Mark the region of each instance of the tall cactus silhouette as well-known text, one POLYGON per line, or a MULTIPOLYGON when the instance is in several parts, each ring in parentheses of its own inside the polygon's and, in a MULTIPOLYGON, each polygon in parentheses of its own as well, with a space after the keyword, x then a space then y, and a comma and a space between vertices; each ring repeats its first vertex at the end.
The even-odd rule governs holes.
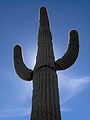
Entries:
POLYGON ((53 51, 52 36, 50 30, 49 21, 46 8, 45 7, 41 7, 40 10, 40 15, 38 37, 38 49, 36 58, 36 62, 35 66, 33 70, 27 68, 24 63, 22 57, 21 47, 18 45, 17 44, 14 48, 14 64, 16 72, 21 79, 28 81, 33 80, 33 92, 32 103, 31 120, 61 120, 60 106, 59 101, 58 84, 58 80, 56 72, 58 70, 63 70, 69 68, 75 61, 78 55, 79 51, 79 40, 77 31, 73 30, 70 33, 70 38, 68 48, 66 52, 63 57, 55 61, 54 53, 53 51))

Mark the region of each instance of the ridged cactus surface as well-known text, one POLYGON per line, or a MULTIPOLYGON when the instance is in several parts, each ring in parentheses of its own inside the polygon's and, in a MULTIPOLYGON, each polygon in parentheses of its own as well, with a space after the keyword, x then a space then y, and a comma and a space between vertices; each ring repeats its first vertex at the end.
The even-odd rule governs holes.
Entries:
POLYGON ((61 120, 60 105, 59 101, 58 84, 58 80, 56 71, 58 70, 62 70, 66 69, 72 65, 75 61, 78 55, 79 49, 79 42, 78 35, 77 31, 73 30, 70 33, 70 38, 68 48, 66 52, 63 57, 55 61, 55 59, 53 49, 52 36, 50 30, 49 21, 46 8, 45 7, 41 7, 43 8, 40 8, 40 17, 39 21, 38 40, 38 49, 36 59, 36 63, 33 70, 27 68, 24 63, 23 60, 21 51, 21 47, 18 45, 17 44, 14 48, 14 64, 16 72, 21 79, 26 80, 28 81, 33 80, 33 90, 32 103, 31 120, 61 120))

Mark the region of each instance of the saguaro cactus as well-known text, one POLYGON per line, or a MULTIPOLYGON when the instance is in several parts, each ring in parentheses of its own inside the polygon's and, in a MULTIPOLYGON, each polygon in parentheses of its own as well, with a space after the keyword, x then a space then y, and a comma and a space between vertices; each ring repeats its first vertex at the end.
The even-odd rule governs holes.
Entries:
POLYGON ((67 51, 64 56, 56 61, 55 60, 54 56, 52 40, 52 36, 50 30, 49 21, 46 8, 45 7, 41 7, 43 8, 40 8, 40 14, 38 38, 38 49, 37 53, 36 62, 35 66, 33 70, 27 68, 24 63, 22 58, 21 47, 18 45, 17 44, 14 48, 14 64, 16 72, 19 76, 22 79, 28 81, 33 80, 33 92, 32 103, 31 120, 61 120, 60 106, 59 102, 58 83, 58 81, 56 71, 58 70, 62 70, 66 69, 72 65, 75 61, 78 55, 79 49, 79 42, 78 35, 77 31, 73 30, 70 32, 70 36, 69 45, 67 51))

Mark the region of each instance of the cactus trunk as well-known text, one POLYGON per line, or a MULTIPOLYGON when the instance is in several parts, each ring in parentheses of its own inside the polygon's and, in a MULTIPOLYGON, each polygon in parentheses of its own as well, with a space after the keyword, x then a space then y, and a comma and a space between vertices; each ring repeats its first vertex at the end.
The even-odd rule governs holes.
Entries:
POLYGON ((18 45, 17 44, 14 48, 14 64, 16 72, 20 78, 24 80, 29 81, 33 79, 33 92, 32 103, 31 120, 61 120, 61 116, 59 99, 58 86, 58 80, 56 71, 59 70, 64 70, 70 67, 75 62, 79 52, 79 40, 77 31, 73 30, 70 33, 70 37, 68 49, 62 58, 61 58, 56 61, 55 60, 53 48, 52 37, 50 30, 49 21, 46 8, 44 7, 43 6, 40 10, 39 30, 38 35, 38 49, 36 58, 36 62, 35 66, 33 70, 27 68, 23 61, 21 49, 22 48, 18 45))
POLYGON ((52 38, 49 25, 49 20, 47 14, 46 8, 41 8, 40 13, 40 23, 38 37, 38 50, 36 60, 36 64, 34 69, 33 84, 33 90, 32 107, 31 120, 59 120, 61 119, 59 103, 58 85, 57 76, 56 71, 50 67, 50 63, 53 63, 53 65, 55 61, 53 49, 52 38))
POLYGON ((61 120, 60 110, 59 103, 58 85, 57 76, 55 71, 50 68, 46 67, 43 67, 41 68, 37 71, 36 72, 33 77, 33 91, 32 106, 31 120, 61 120))

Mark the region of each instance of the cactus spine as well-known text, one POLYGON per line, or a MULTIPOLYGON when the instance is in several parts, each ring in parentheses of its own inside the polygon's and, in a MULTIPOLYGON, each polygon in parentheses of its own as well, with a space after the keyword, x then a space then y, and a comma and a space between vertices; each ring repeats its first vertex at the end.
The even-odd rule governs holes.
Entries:
POLYGON ((55 61, 54 53, 53 51, 52 36, 50 30, 49 21, 46 8, 45 7, 41 7, 43 8, 40 8, 40 16, 38 38, 38 49, 37 53, 36 62, 35 66, 33 70, 27 68, 24 63, 22 58, 21 47, 18 45, 17 44, 14 48, 14 64, 16 72, 19 76, 21 79, 26 80, 28 81, 33 80, 33 92, 32 103, 31 120, 61 120, 60 106, 59 102, 58 83, 58 81, 56 71, 58 70, 62 70, 66 69, 72 65, 75 61, 78 55, 79 49, 79 42, 78 35, 77 31, 74 30, 70 32, 70 38, 68 48, 66 52, 63 57, 55 61))

